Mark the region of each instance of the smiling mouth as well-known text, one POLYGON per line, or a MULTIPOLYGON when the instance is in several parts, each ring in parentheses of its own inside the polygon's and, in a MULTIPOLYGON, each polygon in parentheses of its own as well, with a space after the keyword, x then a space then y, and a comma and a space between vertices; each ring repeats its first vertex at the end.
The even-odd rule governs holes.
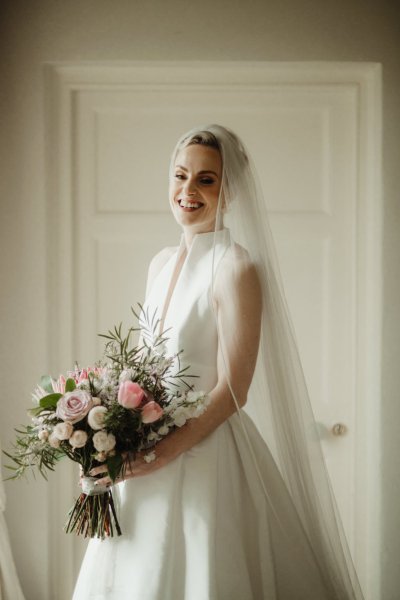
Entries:
POLYGON ((202 207, 203 205, 202 203, 198 202, 192 202, 181 199, 178 199, 178 203, 180 207, 184 209, 188 209, 195 210, 202 207))

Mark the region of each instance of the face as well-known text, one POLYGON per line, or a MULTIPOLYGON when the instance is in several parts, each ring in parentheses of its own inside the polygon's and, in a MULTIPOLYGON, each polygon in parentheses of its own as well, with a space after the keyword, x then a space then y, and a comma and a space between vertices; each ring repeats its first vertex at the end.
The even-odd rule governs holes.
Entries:
POLYGON ((169 200, 175 219, 183 228, 193 233, 201 233, 214 231, 222 173, 222 161, 219 151, 213 148, 194 143, 178 152, 169 188, 169 200))

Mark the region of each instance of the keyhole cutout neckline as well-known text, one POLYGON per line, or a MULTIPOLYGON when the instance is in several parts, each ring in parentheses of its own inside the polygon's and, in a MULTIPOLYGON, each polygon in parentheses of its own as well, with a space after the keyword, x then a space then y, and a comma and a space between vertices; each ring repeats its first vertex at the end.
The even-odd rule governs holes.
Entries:
POLYGON ((182 273, 187 263, 195 248, 203 241, 207 242, 208 241, 213 245, 215 235, 215 241, 217 241, 221 235, 225 235, 228 229, 224 227, 220 230, 195 234, 188 249, 186 246, 185 237, 183 233, 181 235, 180 244, 175 252, 167 262, 166 266, 176 257, 170 280, 166 297, 163 306, 162 315, 160 321, 159 332, 160 336, 164 331, 164 327, 166 319, 175 290, 180 281, 182 273))

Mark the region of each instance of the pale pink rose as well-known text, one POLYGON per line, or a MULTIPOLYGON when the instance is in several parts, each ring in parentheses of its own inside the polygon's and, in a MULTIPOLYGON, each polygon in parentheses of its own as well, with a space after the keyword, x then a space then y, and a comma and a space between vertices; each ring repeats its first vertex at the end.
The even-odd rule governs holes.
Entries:
POLYGON ((132 409, 138 407, 142 401, 145 395, 144 391, 137 383, 130 381, 126 381, 120 384, 118 394, 118 402, 124 407, 128 409, 132 409))
POLYGON ((105 415, 107 412, 107 408, 104 406, 94 406, 88 414, 88 423, 91 428, 95 430, 100 430, 103 428, 105 415))
POLYGON ((163 410, 159 404, 154 401, 149 401, 151 402, 146 403, 142 409, 142 423, 151 423, 159 419, 163 414, 163 410))
POLYGON ((107 434, 107 431, 99 431, 93 435, 93 444, 95 448, 98 452, 107 452, 111 450, 115 447, 116 442, 115 437, 112 433, 107 434))
POLYGON ((66 440, 70 438, 73 432, 73 425, 69 422, 62 422, 64 423, 59 423, 54 427, 53 434, 60 440, 66 440))
POLYGON ((69 439, 69 444, 74 448, 80 448, 84 446, 85 446, 86 442, 87 442, 88 436, 86 432, 82 430, 75 430, 69 439))
POLYGON ((65 393, 57 402, 56 416, 64 421, 68 421, 73 424, 79 422, 87 415, 93 404, 90 394, 82 390, 73 390, 75 391, 65 393))

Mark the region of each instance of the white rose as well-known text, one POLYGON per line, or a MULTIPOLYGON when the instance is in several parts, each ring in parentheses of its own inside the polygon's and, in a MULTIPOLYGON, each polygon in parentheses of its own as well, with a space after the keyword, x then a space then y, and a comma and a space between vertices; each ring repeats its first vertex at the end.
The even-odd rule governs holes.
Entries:
POLYGON ((53 434, 56 437, 60 440, 66 440, 70 438, 73 432, 73 426, 71 423, 67 422, 61 422, 63 423, 59 423, 54 427, 53 434))
POLYGON ((116 442, 115 438, 113 434, 109 434, 105 431, 98 431, 93 437, 93 444, 95 448, 98 452, 107 452, 111 450, 115 447, 116 442))
POLYGON ((55 433, 53 433, 49 436, 48 441, 49 445, 54 448, 59 448, 60 444, 60 439, 53 434, 55 433))
POLYGON ((86 432, 82 430, 75 430, 69 439, 69 444, 74 448, 80 448, 84 446, 85 446, 86 442, 87 442, 88 436, 86 432))
POLYGON ((91 428, 95 430, 101 430, 104 424, 104 419, 106 411, 107 413, 107 408, 103 406, 94 406, 88 414, 88 423, 91 428))

